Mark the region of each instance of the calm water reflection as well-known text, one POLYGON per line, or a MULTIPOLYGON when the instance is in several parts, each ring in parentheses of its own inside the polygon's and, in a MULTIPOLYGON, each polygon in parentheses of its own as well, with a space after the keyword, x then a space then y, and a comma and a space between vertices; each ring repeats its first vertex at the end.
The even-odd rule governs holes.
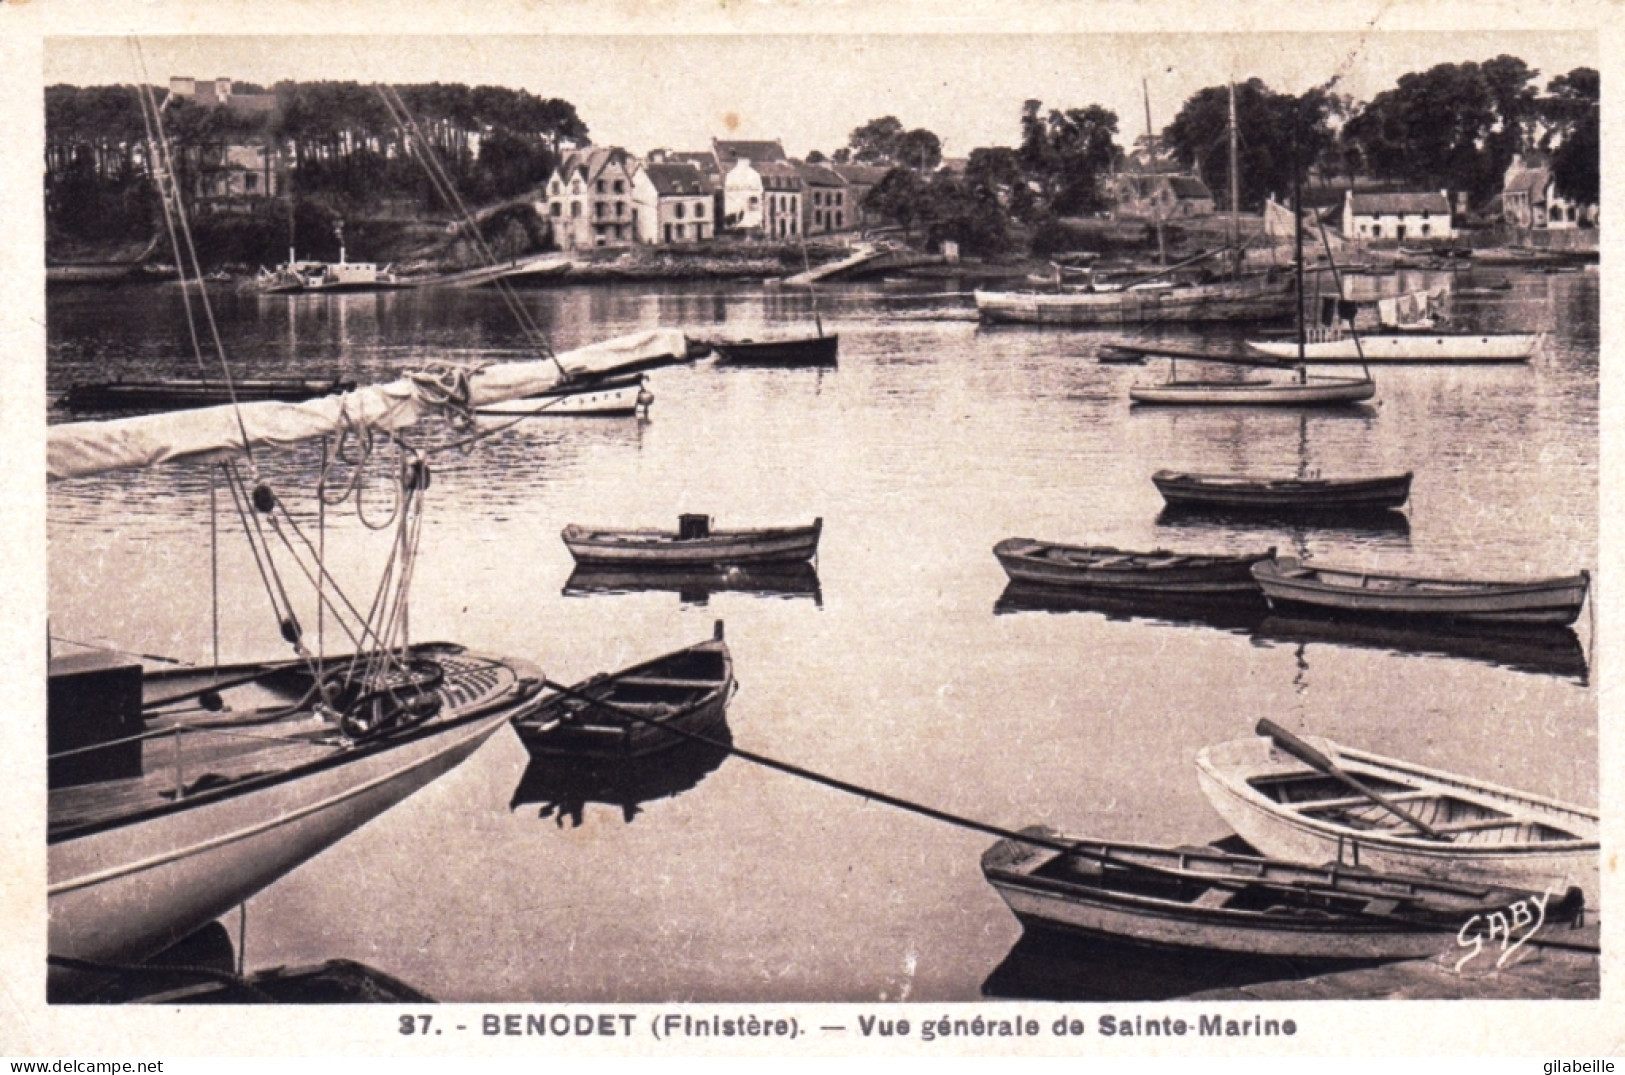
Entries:
MULTIPOLYGON (((838 370, 667 368, 649 376, 656 399, 650 421, 531 421, 497 433, 473 452, 437 454, 412 612, 412 632, 535 659, 566 683, 683 646, 724 617, 742 689, 729 711, 738 745, 999 825, 1045 824, 1109 838, 1201 843, 1224 834, 1196 787, 1191 760, 1200 746, 1248 734, 1257 719, 1581 803, 1597 802, 1596 701, 1583 654, 1592 630, 1532 645, 1346 636, 1267 619, 1107 608, 1054 614, 1007 588, 990 548, 1005 536, 1233 553, 1264 547, 1379 571, 1514 577, 1597 566, 1597 278, 1509 273, 1513 290, 1455 300, 1461 323, 1553 334, 1529 366, 1379 369, 1377 403, 1338 414, 1129 408, 1126 388, 1163 370, 1096 364, 1108 332, 979 329, 963 296, 855 285, 820 295, 824 325, 843 336, 838 370), (564 524, 668 525, 683 511, 745 526, 826 519, 816 575, 764 599, 771 586, 580 586, 558 535, 564 524), (1167 518, 1149 475, 1157 469, 1417 473, 1404 523, 1350 528, 1167 518)), ((974 999, 1010 954, 1020 929, 977 870, 986 839, 734 761, 624 784, 603 774, 534 774, 518 740, 504 733, 459 769, 256 897, 249 906, 248 967, 353 957, 448 1000, 974 999), (537 821, 544 801, 566 825, 537 821)), ((54 486, 49 501, 51 623, 55 635, 198 660, 209 651, 209 472, 178 466, 54 486)), ((522 357, 522 338, 497 296, 475 291, 344 296, 219 296, 221 332, 239 374, 386 377, 428 360, 522 357)), ((561 349, 656 324, 740 337, 808 323, 807 296, 758 286, 568 287, 522 295, 561 349)), ((92 376, 194 373, 177 294, 156 289, 51 294, 49 388, 92 376)), ((284 655, 247 550, 228 531, 220 541, 226 657, 284 655)), ((334 573, 364 593, 387 555, 349 508, 326 517, 334 573)), ((258 462, 294 508, 314 520, 315 447, 258 462)), ((369 486, 367 517, 388 511, 387 493, 369 486)), ((1218 346, 1238 333, 1183 337, 1218 346)))

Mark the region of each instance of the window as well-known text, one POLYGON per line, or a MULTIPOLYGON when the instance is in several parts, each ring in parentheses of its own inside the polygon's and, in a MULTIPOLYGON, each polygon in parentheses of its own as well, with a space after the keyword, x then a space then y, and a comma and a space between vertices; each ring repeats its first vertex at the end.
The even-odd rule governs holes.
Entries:
POLYGON ((1421 235, 1425 237, 1430 235, 1431 225, 1425 222, 1421 224, 1421 235))
POLYGON ((674 211, 675 217, 680 220, 685 217, 685 205, 680 201, 675 204, 674 211))
POLYGON ((837 229, 844 227, 844 211, 837 210, 835 214, 835 222, 834 227, 837 229))
POLYGON ((617 219, 624 219, 626 207, 626 203, 622 202, 615 202, 615 215, 617 219))
POLYGON ((581 215, 581 202, 571 202, 571 218, 579 218, 581 215))
POLYGON ((602 219, 605 215, 605 211, 607 207, 606 203, 600 202, 596 202, 594 205, 594 209, 595 215, 598 219, 602 219))
POLYGON ((624 181, 620 180, 616 180, 613 184, 613 192, 618 195, 624 193, 624 181))
POLYGON ((607 193, 607 185, 605 180, 599 180, 596 185, 597 193, 602 194, 607 193))
POLYGON ((562 203, 558 202, 554 202, 550 204, 551 216, 555 218, 558 218, 562 216, 562 203))
POLYGON ((705 203, 702 201, 695 203, 693 216, 697 219, 704 217, 705 203))

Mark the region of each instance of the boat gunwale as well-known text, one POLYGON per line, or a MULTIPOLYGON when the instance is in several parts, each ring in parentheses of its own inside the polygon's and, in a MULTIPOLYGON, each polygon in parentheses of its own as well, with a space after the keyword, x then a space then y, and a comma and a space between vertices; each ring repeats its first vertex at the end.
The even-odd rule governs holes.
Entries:
POLYGON ((1295 557, 1278 557, 1254 567, 1254 575, 1263 584, 1264 578, 1281 587, 1341 594, 1356 593, 1374 597, 1421 597, 1431 599, 1450 599, 1479 596, 1513 596, 1525 593, 1539 593, 1574 588, 1589 589, 1590 573, 1586 568, 1571 576, 1555 576, 1525 580, 1492 581, 1400 575, 1377 572, 1362 572, 1348 569, 1311 567, 1295 557), (1373 579, 1382 581, 1473 588, 1456 592, 1435 592, 1408 590, 1372 590, 1320 580, 1328 574, 1357 579, 1373 579), (1283 569, 1287 564, 1312 574, 1313 578, 1285 574, 1283 569))

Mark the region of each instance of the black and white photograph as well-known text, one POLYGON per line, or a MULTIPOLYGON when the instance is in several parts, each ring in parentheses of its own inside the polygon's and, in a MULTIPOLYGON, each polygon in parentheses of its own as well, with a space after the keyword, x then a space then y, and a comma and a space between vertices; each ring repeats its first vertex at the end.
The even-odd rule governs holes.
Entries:
POLYGON ((444 9, 97 5, 98 19, 37 4, 9 10, 6 180, 19 224, 4 240, 10 681, 3 900, 17 929, 0 970, 0 1056, 68 1056, 116 1041, 122 1055, 290 1054, 347 1041, 368 1054, 456 1051, 963 1055, 1374 1049, 1388 1025, 1449 1052, 1585 1057, 1619 1048, 1601 910, 1618 895, 1607 833, 1612 547, 1607 540, 1605 343, 1602 79, 1616 12, 1602 5, 1124 7, 968 4, 960 18, 911 6, 493 5, 489 26, 444 9))

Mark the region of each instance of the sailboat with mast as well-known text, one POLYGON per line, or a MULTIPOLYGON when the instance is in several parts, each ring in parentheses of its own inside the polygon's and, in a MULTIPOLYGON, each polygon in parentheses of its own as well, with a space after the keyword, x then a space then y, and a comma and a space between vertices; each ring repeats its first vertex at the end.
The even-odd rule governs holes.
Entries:
MULTIPOLYGON (((55 657, 49 666, 47 823, 48 993, 53 1001, 75 1001, 191 934, 460 764, 512 720, 532 715, 542 703, 543 674, 530 662, 474 652, 453 642, 413 642, 409 629, 410 598, 434 456, 477 437, 441 446, 411 436, 414 425, 439 418, 466 432, 477 407, 537 394, 570 374, 595 373, 606 352, 591 350, 473 368, 436 364, 385 383, 301 403, 257 401, 119 419, 51 425, 47 433, 47 476, 51 482, 78 482, 129 470, 190 463, 209 476, 210 574, 215 626, 212 657, 202 665, 152 670, 153 659, 99 648, 55 657), (223 662, 219 639, 219 535, 230 530, 228 516, 249 546, 268 602, 267 635, 292 649, 288 659, 223 662), (387 535, 388 552, 368 604, 333 573, 326 554, 328 518, 353 499, 367 471, 393 488, 395 506, 385 520, 362 518, 367 528, 387 535), (311 484, 312 511, 272 455, 303 444, 320 444, 322 463, 311 484)), ((139 89, 155 179, 178 264, 187 267, 181 291, 188 318, 214 323, 156 101, 145 77, 139 89)), ((234 383, 223 347, 213 333, 222 383, 234 383)), ((200 366, 209 364, 196 331, 190 334, 200 366)))
MULTIPOLYGON (((1291 406, 1321 406, 1359 403, 1375 397, 1375 384, 1365 367, 1360 378, 1309 376, 1305 363, 1306 330, 1304 300, 1303 214, 1300 177, 1295 162, 1293 172, 1294 250, 1294 295, 1296 302, 1297 354, 1291 361, 1264 356, 1202 355, 1199 361, 1252 366, 1283 366, 1296 370, 1297 377, 1289 380, 1178 378, 1177 359, 1170 357, 1170 378, 1161 383, 1132 385, 1129 390, 1130 401, 1141 404, 1217 406, 1240 405, 1291 406)), ((1341 277, 1336 278, 1341 292, 1341 277)))
MULTIPOLYGON (((1237 171, 1234 141, 1234 107, 1232 87, 1232 148, 1230 164, 1233 237, 1228 248, 1202 252, 1167 266, 1160 202, 1154 212, 1161 268, 1109 289, 1089 288, 1058 293, 976 291, 974 295, 979 315, 986 322, 1070 325, 1133 324, 1188 322, 1273 320, 1290 315, 1293 293, 1293 277, 1272 268, 1257 272, 1243 272, 1239 232, 1236 225, 1237 171), (1229 254, 1228 277, 1216 280, 1184 278, 1188 274, 1205 272, 1204 265, 1229 254)), ((1153 164, 1157 159, 1155 139, 1151 132, 1149 101, 1147 94, 1147 150, 1153 164)))

